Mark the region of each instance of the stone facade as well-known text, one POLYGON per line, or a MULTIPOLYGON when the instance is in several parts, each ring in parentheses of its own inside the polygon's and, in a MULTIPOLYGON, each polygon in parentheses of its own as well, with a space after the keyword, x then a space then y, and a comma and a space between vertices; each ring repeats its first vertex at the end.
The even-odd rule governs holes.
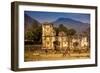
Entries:
POLYGON ((59 32, 57 37, 56 34, 56 33, 54 29, 53 24, 48 23, 44 23, 42 26, 42 48, 45 49, 54 49, 54 42, 57 40, 59 43, 59 48, 62 49, 67 49, 69 47, 72 49, 76 48, 75 47, 80 49, 85 47, 86 46, 90 45, 89 44, 87 38, 88 37, 84 37, 80 36, 82 37, 78 36, 74 36, 71 38, 70 45, 68 45, 68 39, 69 39, 63 31, 59 32), (77 41, 78 44, 76 44, 77 41), (76 45, 77 46, 74 45, 75 43, 76 45))
POLYGON ((42 44, 43 49, 54 49, 54 44, 52 43, 56 40, 55 39, 56 32, 54 31, 53 24, 45 23, 42 25, 42 42, 43 46, 42 44))
POLYGON ((64 32, 62 31, 63 32, 59 32, 58 37, 58 41, 60 42, 59 46, 61 47, 59 48, 63 48, 66 49, 68 46, 68 39, 64 32))

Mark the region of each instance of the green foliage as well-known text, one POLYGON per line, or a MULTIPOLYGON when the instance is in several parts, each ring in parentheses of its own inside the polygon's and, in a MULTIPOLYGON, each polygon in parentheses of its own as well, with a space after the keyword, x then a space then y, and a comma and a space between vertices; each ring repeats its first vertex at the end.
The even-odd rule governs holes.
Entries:
POLYGON ((60 24, 59 27, 55 27, 54 29, 55 29, 57 36, 58 34, 58 33, 62 31, 66 33, 66 35, 71 36, 75 35, 76 34, 76 30, 74 29, 69 29, 65 26, 62 24, 60 24))
POLYGON ((58 36, 59 30, 59 28, 58 27, 54 27, 54 29, 56 32, 56 36, 58 36))
POLYGON ((30 40, 34 42, 35 43, 41 43, 42 37, 42 26, 36 25, 33 24, 30 29, 31 30, 25 31, 25 38, 26 40, 30 40))
POLYGON ((26 31, 25 34, 25 39, 32 40, 34 38, 32 37, 33 35, 32 31, 26 31))
POLYGON ((33 32, 33 40, 35 41, 39 41, 39 43, 42 39, 42 26, 38 26, 40 27, 34 28, 35 29, 31 32, 33 32))
POLYGON ((69 29, 67 33, 67 35, 72 36, 76 34, 76 30, 72 29, 69 29))
POLYGON ((59 27, 59 31, 64 31, 66 34, 68 30, 67 27, 62 24, 60 24, 59 27))

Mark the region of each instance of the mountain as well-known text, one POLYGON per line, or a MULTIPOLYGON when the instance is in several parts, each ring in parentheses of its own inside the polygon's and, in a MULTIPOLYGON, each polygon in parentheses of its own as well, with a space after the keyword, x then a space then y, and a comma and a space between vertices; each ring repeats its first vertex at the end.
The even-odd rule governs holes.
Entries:
POLYGON ((73 28, 74 29, 79 33, 85 30, 85 28, 86 30, 88 26, 89 28, 89 24, 87 23, 85 23, 78 21, 75 20, 70 18, 60 18, 55 21, 51 23, 55 24, 53 25, 59 26, 61 24, 65 25, 67 28, 73 28))
MULTIPOLYGON (((89 27, 89 24, 88 23, 84 23, 70 18, 66 18, 60 17, 62 18, 59 18, 56 20, 50 23, 53 23, 55 27, 60 25, 61 24, 65 25, 68 29, 73 28, 74 29, 79 33, 85 30, 89 27)), ((29 29, 38 27, 38 26, 42 24, 37 20, 33 18, 26 14, 24 14, 24 19, 25 27, 25 31, 27 31, 29 29)))
POLYGON ((26 31, 29 29, 31 29, 31 27, 35 27, 34 28, 39 26, 40 23, 35 19, 33 19, 33 18, 26 14, 24 14, 24 18, 25 30, 26 31))

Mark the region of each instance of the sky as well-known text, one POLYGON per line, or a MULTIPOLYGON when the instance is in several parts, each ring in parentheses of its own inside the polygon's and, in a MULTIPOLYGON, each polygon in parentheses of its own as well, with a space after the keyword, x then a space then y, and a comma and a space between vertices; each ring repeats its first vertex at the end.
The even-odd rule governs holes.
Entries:
POLYGON ((70 13, 56 12, 49 12, 35 11, 24 11, 24 13, 37 20, 41 23, 46 22, 51 22, 55 21, 60 18, 70 18, 84 23, 90 23, 90 14, 76 13, 70 13))

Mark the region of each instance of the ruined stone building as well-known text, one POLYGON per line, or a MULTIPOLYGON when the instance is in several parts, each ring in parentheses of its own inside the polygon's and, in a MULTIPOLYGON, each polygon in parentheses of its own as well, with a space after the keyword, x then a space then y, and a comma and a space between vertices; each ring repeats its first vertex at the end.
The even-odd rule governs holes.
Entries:
POLYGON ((59 43, 59 47, 60 49, 64 48, 62 49, 67 49, 68 47, 68 46, 72 49, 76 46, 74 45, 76 41, 78 43, 77 46, 77 48, 81 48, 80 49, 85 47, 86 46, 90 45, 89 44, 87 38, 88 37, 84 37, 80 36, 82 37, 78 36, 74 36, 72 37, 70 45, 68 45, 68 38, 65 33, 65 32, 62 31, 58 33, 58 36, 56 36, 56 30, 55 32, 53 24, 48 23, 44 23, 43 25, 42 23, 42 48, 45 49, 54 49, 54 42, 57 40, 59 43))
POLYGON ((43 49, 54 49, 54 45, 53 42, 55 41, 55 37, 56 33, 54 30, 53 24, 45 23, 42 25, 42 42, 43 46, 42 44, 43 49))

